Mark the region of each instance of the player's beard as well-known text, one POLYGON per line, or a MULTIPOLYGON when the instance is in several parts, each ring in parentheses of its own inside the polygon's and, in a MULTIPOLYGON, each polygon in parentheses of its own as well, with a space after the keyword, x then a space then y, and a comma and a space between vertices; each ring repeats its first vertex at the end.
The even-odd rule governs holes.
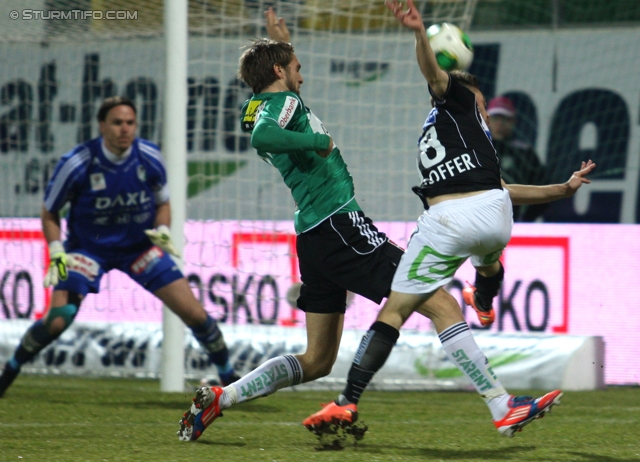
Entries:
POLYGON ((299 95, 299 86, 297 82, 293 79, 291 79, 289 74, 287 72, 285 79, 285 85, 289 91, 290 91, 299 95))

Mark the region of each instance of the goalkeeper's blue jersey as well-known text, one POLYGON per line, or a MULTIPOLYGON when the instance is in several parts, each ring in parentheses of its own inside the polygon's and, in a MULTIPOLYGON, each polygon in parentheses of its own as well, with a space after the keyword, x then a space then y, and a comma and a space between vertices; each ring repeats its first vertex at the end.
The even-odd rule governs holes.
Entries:
POLYGON ((51 213, 59 212, 68 201, 70 206, 67 218, 67 239, 65 245, 68 251, 82 248, 103 256, 139 251, 151 245, 144 231, 153 227, 156 213, 156 206, 168 200, 166 173, 159 148, 151 142, 136 138, 132 145, 130 153, 122 163, 116 164, 110 161, 103 152, 102 138, 97 138, 77 146, 61 158, 47 187, 44 199, 44 207, 51 213))

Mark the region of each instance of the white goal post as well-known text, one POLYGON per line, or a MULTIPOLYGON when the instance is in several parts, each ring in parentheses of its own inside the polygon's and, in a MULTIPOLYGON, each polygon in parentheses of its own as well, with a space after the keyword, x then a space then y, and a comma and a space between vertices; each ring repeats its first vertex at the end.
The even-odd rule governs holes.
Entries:
MULTIPOLYGON (((163 133, 162 146, 166 162, 172 209, 171 214, 171 235, 178 251, 182 255, 184 238, 184 225, 186 217, 186 122, 187 82, 188 30, 187 14, 188 10, 187 0, 166 0, 164 11, 166 62, 165 100, 163 118, 165 129, 163 133)), ((184 364, 185 360, 184 347, 184 325, 177 315, 164 306, 163 311, 163 334, 160 390, 167 392, 178 392, 184 390, 184 364)))

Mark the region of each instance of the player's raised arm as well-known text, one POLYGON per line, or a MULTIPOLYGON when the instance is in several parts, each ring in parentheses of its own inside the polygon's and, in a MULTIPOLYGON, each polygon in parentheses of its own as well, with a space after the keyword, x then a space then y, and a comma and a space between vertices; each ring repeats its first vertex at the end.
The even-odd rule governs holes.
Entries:
POLYGON ((274 10, 270 7, 265 13, 266 25, 267 32, 269 36, 272 40, 282 41, 290 43, 290 33, 287 27, 283 18, 278 18, 274 10))
POLYGON ((429 42, 421 15, 412 0, 407 0, 406 9, 404 9, 403 4, 395 0, 390 1, 388 0, 385 3, 388 9, 392 11, 400 23, 406 27, 414 31, 416 39, 416 56, 421 71, 435 95, 439 97, 443 95, 447 89, 449 81, 449 77, 447 73, 439 67, 434 53, 429 42))
POLYGON ((591 181, 586 177, 597 165, 590 160, 587 162, 582 162, 580 170, 573 173, 567 182, 560 184, 537 186, 529 185, 507 184, 503 181, 502 184, 509 192, 511 200, 514 205, 527 205, 545 203, 566 198, 572 197, 583 184, 589 184, 591 181))

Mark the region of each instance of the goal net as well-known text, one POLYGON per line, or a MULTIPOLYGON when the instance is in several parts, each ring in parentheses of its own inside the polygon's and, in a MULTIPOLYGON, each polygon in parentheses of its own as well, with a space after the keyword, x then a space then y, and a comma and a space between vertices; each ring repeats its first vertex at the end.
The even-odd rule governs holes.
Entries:
MULTIPOLYGON (((233 338, 244 336, 241 326, 304 327, 304 318, 292 305, 299 283, 292 219, 295 205, 278 172, 259 160, 239 126, 239 108, 251 91, 235 77, 240 53, 253 38, 265 36, 263 12, 271 6, 287 21, 305 81, 300 92, 304 102, 320 117, 341 150, 354 180, 358 202, 379 227, 404 247, 423 206, 410 190, 419 181, 416 165, 416 143, 431 103, 426 85, 416 63, 413 34, 399 26, 382 2, 301 0, 190 0, 187 128, 188 222, 185 228, 185 272, 203 305, 233 338)), ((40 289, 46 256, 41 243, 37 244, 38 220, 44 189, 58 159, 76 144, 99 135, 94 115, 102 99, 115 94, 130 96, 138 104, 139 136, 159 143, 164 129, 161 119, 164 85, 163 3, 159 0, 29 0, 0 12, 0 59, 7 64, 0 69, 0 235, 2 293, 0 319, 31 318, 43 315, 49 293, 40 289), (26 267, 25 258, 43 264, 26 267)), ((637 105, 637 23, 619 22, 623 19, 640 20, 640 13, 632 11, 622 19, 612 14, 605 24, 597 21, 603 14, 568 7, 560 12, 536 4, 520 8, 512 0, 417 0, 426 23, 454 22, 469 34, 476 51, 470 71, 478 76, 487 100, 499 95, 509 95, 518 112, 516 130, 521 143, 531 145, 550 182, 564 182, 583 160, 593 158, 598 164, 594 184, 571 200, 545 208, 532 218, 541 221, 637 223, 639 213, 637 105)), ((77 322, 160 322, 160 303, 118 272, 104 278, 101 294, 86 298, 77 322)), ((362 332, 369 327, 377 312, 377 305, 356 296, 351 299, 344 327, 362 332)), ((413 361, 422 364, 425 378, 437 377, 437 347, 413 361)), ((253 365, 279 348, 250 353, 239 347, 236 359, 253 365)), ((430 322, 417 316, 408 322, 407 331, 431 333, 430 322)), ((474 276, 466 266, 451 286, 459 300, 463 281, 474 276)), ((200 359, 189 358, 192 376, 198 373, 200 359)), ((274 329, 274 341, 286 334, 274 329)), ((524 171, 533 167, 526 162, 518 167, 524 171)))

